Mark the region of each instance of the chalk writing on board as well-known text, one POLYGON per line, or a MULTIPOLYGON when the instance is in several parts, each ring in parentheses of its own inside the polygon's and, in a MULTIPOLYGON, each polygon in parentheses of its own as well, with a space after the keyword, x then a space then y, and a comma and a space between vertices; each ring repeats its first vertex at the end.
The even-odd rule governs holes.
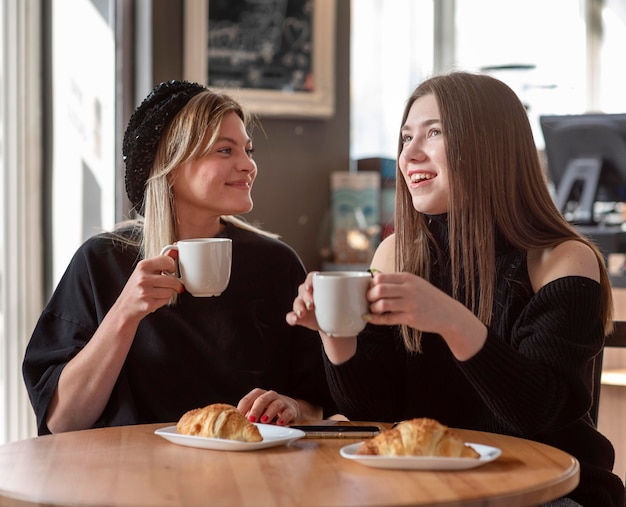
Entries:
POLYGON ((287 92, 313 92, 313 18, 314 0, 210 0, 208 14, 208 85, 222 88, 242 88, 276 90, 287 92))

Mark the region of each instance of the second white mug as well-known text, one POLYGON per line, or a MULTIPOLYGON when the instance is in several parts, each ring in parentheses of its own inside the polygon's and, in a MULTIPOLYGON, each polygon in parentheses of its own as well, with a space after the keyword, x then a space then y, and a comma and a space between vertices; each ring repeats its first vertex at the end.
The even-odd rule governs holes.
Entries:
POLYGON ((232 240, 228 238, 193 238, 195 239, 180 240, 175 244, 165 246, 161 251, 161 256, 171 250, 178 250, 178 263, 180 274, 180 278, 187 292, 196 297, 206 297, 219 296, 227 288, 230 277, 232 261, 232 240))
POLYGON ((340 337, 355 336, 367 325, 362 316, 368 312, 369 305, 366 296, 372 277, 369 272, 347 271, 323 271, 313 274, 313 294, 316 319, 321 330, 330 336, 340 337))

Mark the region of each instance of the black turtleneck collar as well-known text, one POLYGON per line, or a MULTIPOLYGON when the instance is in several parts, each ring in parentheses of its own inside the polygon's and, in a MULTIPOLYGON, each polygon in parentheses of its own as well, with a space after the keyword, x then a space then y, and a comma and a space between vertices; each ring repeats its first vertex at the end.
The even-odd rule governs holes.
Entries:
MULTIPOLYGON (((448 216, 447 212, 442 214, 430 215, 424 215, 428 223, 428 227, 435 240, 436 243, 439 248, 444 254, 449 252, 449 237, 448 216)), ((496 234, 495 242, 496 256, 508 253, 515 249, 499 230, 496 234)))
POLYGON ((442 214, 432 215, 424 215, 428 223, 428 227, 437 245, 443 254, 449 252, 449 240, 448 217, 447 212, 442 214))

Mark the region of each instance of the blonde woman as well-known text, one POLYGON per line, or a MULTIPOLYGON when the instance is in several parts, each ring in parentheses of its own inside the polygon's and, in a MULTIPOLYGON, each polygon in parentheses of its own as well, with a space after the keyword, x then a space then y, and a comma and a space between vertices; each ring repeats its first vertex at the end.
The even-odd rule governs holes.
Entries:
POLYGON ((247 117, 238 102, 195 83, 173 81, 159 84, 135 111, 127 127, 123 145, 128 199, 143 218, 87 240, 76 253, 39 320, 26 351, 23 368, 25 382, 36 414, 39 434, 113 425, 177 421, 185 411, 217 402, 234 404, 253 422, 285 424, 301 419, 322 417, 323 410, 332 412, 317 334, 303 328, 297 333, 283 319, 306 274, 297 253, 275 237, 251 226, 235 216, 252 210, 251 190, 257 174, 247 117), (179 279, 161 274, 175 271, 175 258, 159 254, 164 245, 195 237, 231 237, 233 254, 230 284, 220 297, 196 298, 187 293, 179 279))

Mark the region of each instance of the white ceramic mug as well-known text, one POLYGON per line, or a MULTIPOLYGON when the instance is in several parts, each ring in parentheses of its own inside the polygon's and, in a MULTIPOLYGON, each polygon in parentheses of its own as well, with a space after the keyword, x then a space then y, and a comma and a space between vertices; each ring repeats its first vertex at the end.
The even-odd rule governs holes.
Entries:
POLYGON ((320 329, 328 335, 338 337, 355 336, 364 329, 366 322, 362 316, 368 312, 369 306, 366 295, 372 276, 369 272, 347 271, 322 271, 313 274, 313 294, 316 318, 320 329))
POLYGON ((185 290, 195 297, 208 297, 221 295, 228 285, 230 277, 232 260, 232 240, 228 238, 196 238, 179 241, 175 244, 165 246, 161 251, 161 256, 171 250, 178 250, 178 263, 181 283, 185 286, 185 290))

